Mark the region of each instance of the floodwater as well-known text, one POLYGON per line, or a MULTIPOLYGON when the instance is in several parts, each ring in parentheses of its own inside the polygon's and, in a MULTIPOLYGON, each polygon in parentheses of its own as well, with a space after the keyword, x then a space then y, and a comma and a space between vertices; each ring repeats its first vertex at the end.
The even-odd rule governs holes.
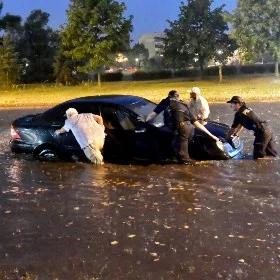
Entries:
MULTIPOLYGON (((276 159, 253 161, 250 156, 253 136, 249 133, 244 133, 246 157, 242 160, 199 162, 193 166, 169 165, 150 165, 146 166, 106 164, 99 168, 86 163, 50 163, 33 160, 29 156, 11 154, 9 150, 9 127, 11 120, 35 110, 0 110, 0 279, 68 279, 92 279, 216 279, 279 279, 280 271, 280 160, 276 159)), ((252 104, 258 113, 264 113, 274 129, 278 151, 280 132, 280 104, 252 104)), ((212 118, 230 124, 233 114, 226 104, 212 105, 212 118)))

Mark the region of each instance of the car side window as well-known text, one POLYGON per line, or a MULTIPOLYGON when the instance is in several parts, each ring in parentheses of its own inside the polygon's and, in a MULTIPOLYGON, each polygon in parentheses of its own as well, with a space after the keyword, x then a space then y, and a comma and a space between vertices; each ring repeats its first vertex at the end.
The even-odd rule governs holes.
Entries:
POLYGON ((98 115, 100 114, 99 106, 96 104, 95 104, 80 103, 78 104, 74 106, 73 106, 78 112, 79 113, 90 113, 98 115))
POLYGON ((103 121, 105 128, 110 129, 119 129, 121 128, 117 115, 116 111, 117 113, 116 107, 112 106, 105 106, 100 109, 100 112, 103 119, 103 121))
POLYGON ((43 115, 43 119, 53 126, 63 126, 65 122, 66 118, 66 110, 70 108, 75 108, 78 112, 79 113, 92 113, 100 116, 100 112, 98 104, 84 103, 78 102, 80 103, 70 103, 59 105, 49 110, 44 114, 43 115))
POLYGON ((42 117, 47 121, 47 122, 53 126, 63 126, 66 119, 66 117, 65 113, 66 109, 65 107, 61 107, 56 110, 51 111, 45 116, 42 117))
POLYGON ((135 128, 135 126, 131 119, 131 117, 129 113, 125 111, 121 110, 118 110, 116 113, 120 124, 123 129, 126 130, 134 130, 135 128))

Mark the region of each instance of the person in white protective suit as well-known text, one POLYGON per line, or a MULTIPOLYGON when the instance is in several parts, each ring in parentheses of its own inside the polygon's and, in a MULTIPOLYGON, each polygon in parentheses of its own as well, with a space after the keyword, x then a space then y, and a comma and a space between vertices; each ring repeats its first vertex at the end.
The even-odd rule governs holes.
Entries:
POLYGON ((104 145, 105 139, 105 135, 103 121, 102 117, 91 113, 83 113, 79 114, 75 108, 69 108, 66 112, 67 118, 63 127, 55 131, 55 134, 58 135, 62 133, 68 132, 71 130, 79 145, 83 151, 86 157, 94 164, 99 165, 103 164, 103 157, 101 151, 104 145))

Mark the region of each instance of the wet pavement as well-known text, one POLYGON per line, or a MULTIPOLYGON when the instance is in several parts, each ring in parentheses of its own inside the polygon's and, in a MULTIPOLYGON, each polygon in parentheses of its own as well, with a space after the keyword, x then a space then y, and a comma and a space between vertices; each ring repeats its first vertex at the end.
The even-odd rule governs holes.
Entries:
MULTIPOLYGON (((276 159, 255 161, 250 158, 253 135, 244 132, 246 158, 241 160, 199 162, 193 166, 169 165, 150 165, 146 166, 106 164, 100 168, 84 163, 60 162, 56 163, 41 162, 24 155, 15 155, 10 153, 8 144, 9 138, 9 127, 11 120, 35 110, 0 110, 0 279, 137 279, 280 279, 280 185, 280 160, 276 159)), ((269 113, 269 120, 274 130, 279 151, 280 125, 279 121, 280 104, 252 104, 257 112, 269 113)), ((227 105, 211 105, 213 119, 231 124, 233 114, 227 105)))

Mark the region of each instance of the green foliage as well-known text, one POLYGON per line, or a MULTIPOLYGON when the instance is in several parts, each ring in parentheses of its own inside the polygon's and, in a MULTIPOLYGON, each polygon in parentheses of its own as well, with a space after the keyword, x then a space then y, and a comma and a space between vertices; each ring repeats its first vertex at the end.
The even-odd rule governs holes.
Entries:
POLYGON ((16 54, 15 48, 9 36, 5 36, 2 41, 2 43, 0 47, 0 82, 1 86, 6 88, 16 83, 19 77, 20 70, 20 66, 18 63, 17 52, 16 54))
POLYGON ((151 71, 147 72, 139 71, 132 74, 132 78, 134 81, 149 80, 166 79, 167 79, 171 78, 172 74, 171 71, 151 71))
POLYGON ((24 66, 24 74, 22 77, 23 82, 44 82, 53 80, 53 70, 54 57, 58 47, 59 38, 57 33, 47 26, 49 18, 49 14, 44 12, 40 10, 34 10, 28 17, 22 28, 23 31, 18 45, 18 49, 20 56, 21 60, 26 62, 24 66))
POLYGON ((68 21, 61 33, 61 46, 63 55, 67 58, 77 62, 75 71, 78 71, 86 73, 94 71, 100 71, 106 66, 113 62, 116 52, 125 51, 129 45, 129 34, 132 28, 131 23, 131 17, 127 19, 123 16, 125 9, 125 4, 112 0, 71 0, 68 12, 68 21))
POLYGON ((202 73, 205 64, 211 59, 216 58, 219 50, 222 50, 223 56, 218 56, 219 60, 224 61, 224 57, 230 55, 234 49, 233 42, 227 35, 228 27, 224 17, 223 6, 216 8, 212 10, 211 7, 213 0, 188 0, 186 4, 182 3, 180 10, 179 18, 173 22, 169 21, 170 28, 165 30, 166 35, 164 56, 166 63, 174 68, 184 68, 190 65, 195 65, 197 61, 202 73))
POLYGON ((113 73, 103 73, 101 76, 102 81, 111 82, 121 81, 123 80, 123 76, 122 72, 115 72, 113 73))
POLYGON ((239 0, 237 9, 234 12, 232 18, 233 28, 233 37, 236 39, 242 50, 246 55, 247 62, 266 52, 270 52, 275 57, 275 61, 278 62, 280 55, 280 23, 279 19, 280 9, 280 0, 239 0))
POLYGON ((0 19, 0 20, 2 28, 5 30, 5 33, 12 37, 13 40, 18 39, 19 36, 18 36, 21 31, 21 17, 19 16, 8 14, 7 14, 0 19))
POLYGON ((148 60, 149 56, 149 52, 145 47, 143 44, 137 43, 129 50, 128 55, 129 64, 131 65, 138 66, 145 66, 148 60), (138 62, 135 60, 138 59, 138 62))
POLYGON ((54 66, 54 74, 56 78, 56 82, 59 83, 66 85, 73 85, 78 84, 79 80, 76 71, 72 70, 76 68, 76 65, 74 61, 68 58, 63 54, 61 50, 60 49, 55 57, 54 66))

